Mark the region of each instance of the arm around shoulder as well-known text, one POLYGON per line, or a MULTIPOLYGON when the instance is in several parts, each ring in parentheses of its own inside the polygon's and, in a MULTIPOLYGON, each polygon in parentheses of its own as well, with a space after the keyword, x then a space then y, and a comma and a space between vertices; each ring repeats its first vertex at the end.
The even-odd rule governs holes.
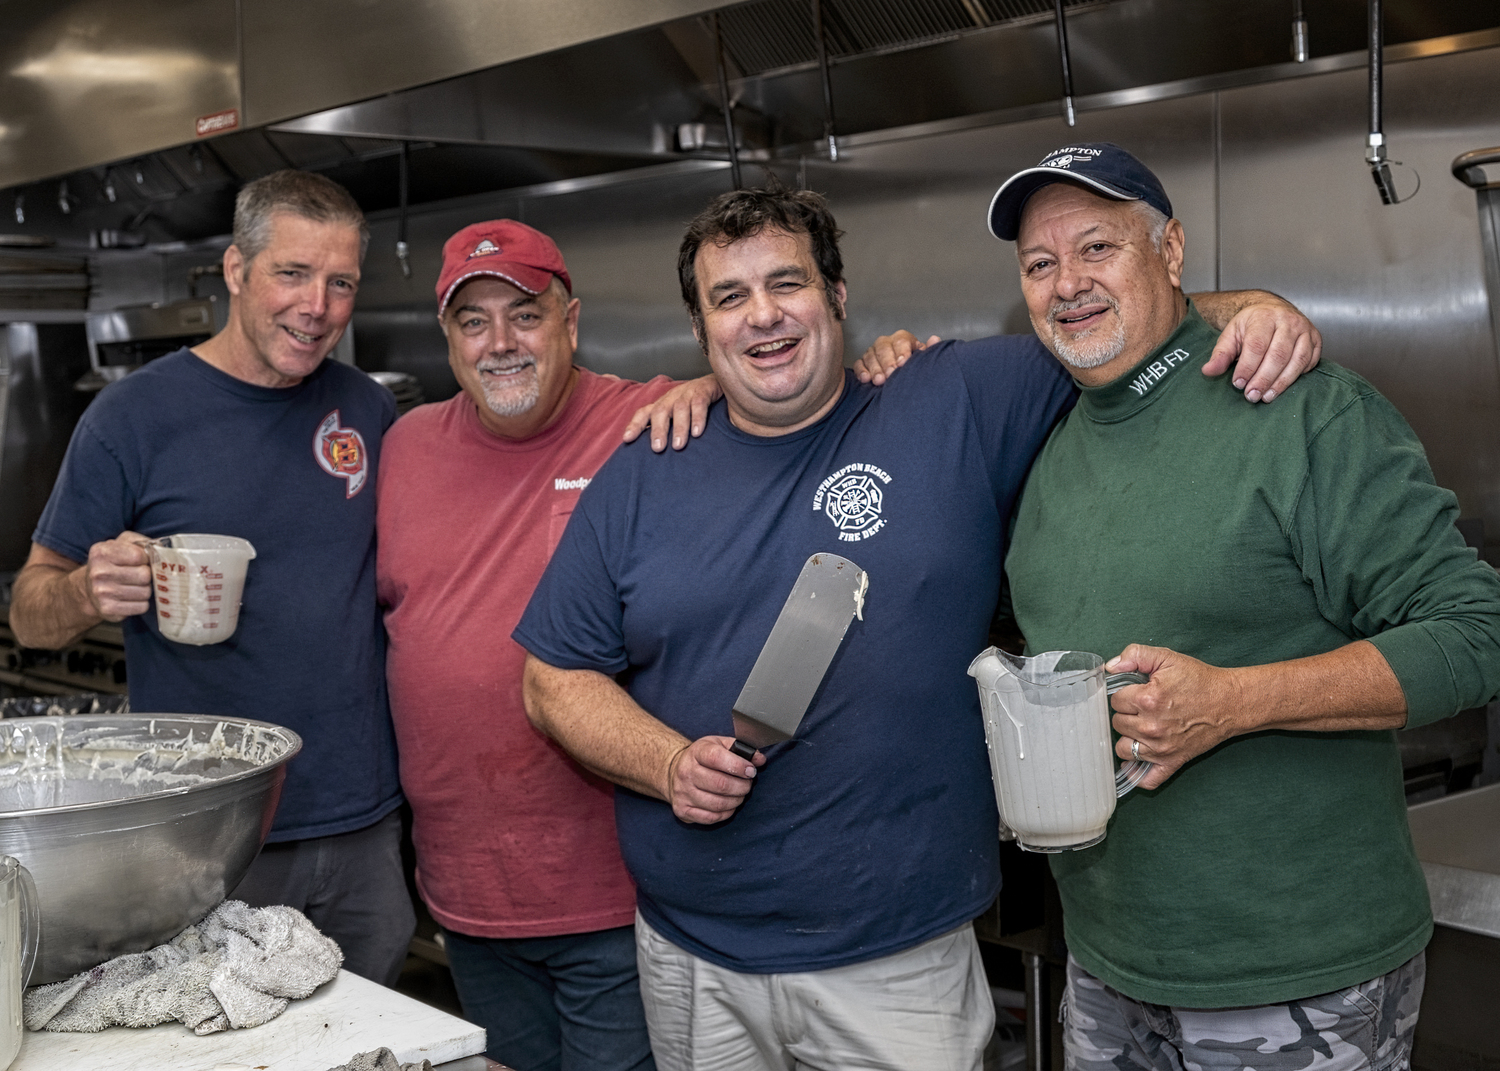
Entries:
POLYGON ((1212 377, 1225 373, 1234 362, 1234 385, 1250 402, 1272 401, 1304 373, 1315 367, 1320 359, 1322 342, 1320 332, 1297 307, 1272 292, 1259 290, 1196 293, 1191 296, 1197 310, 1207 323, 1223 332, 1202 372, 1212 377))

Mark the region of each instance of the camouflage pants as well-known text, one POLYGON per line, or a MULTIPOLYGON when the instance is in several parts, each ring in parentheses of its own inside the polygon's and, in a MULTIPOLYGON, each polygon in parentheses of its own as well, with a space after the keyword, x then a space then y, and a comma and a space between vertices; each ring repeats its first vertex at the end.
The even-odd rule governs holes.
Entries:
POLYGON ((1066 1071, 1367 1071, 1407 1071, 1425 976, 1425 952, 1395 970, 1362 984, 1330 993, 1280 1004, 1241 1008, 1199 1010, 1144 1003, 1127 998, 1084 970, 1069 957, 1063 1012, 1066 1071))

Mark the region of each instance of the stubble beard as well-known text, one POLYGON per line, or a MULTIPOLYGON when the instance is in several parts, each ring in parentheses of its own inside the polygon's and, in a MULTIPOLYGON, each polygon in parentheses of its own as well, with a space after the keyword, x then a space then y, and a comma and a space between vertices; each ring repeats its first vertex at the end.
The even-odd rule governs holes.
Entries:
POLYGON ((502 418, 522 415, 535 406, 539 399, 540 385, 534 359, 522 362, 505 364, 500 362, 478 366, 476 370, 480 373, 480 382, 487 406, 493 414, 502 418), (529 371, 516 373, 516 382, 493 382, 484 372, 513 367, 525 367, 529 371))
POLYGON ((1090 296, 1085 299, 1057 303, 1048 310, 1047 324, 1050 346, 1059 359, 1072 368, 1091 369, 1106 365, 1122 353, 1126 344, 1124 326, 1119 317, 1118 304, 1111 296, 1090 296), (1068 336, 1057 327, 1057 317, 1087 305, 1103 302, 1114 314, 1114 326, 1112 330, 1096 327, 1078 336, 1068 336))

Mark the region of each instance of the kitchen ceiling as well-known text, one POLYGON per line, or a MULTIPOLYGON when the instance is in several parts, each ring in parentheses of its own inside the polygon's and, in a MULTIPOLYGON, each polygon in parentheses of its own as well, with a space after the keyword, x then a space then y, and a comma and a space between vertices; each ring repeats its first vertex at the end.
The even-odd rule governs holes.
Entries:
MULTIPOLYGON (((346 185, 368 213, 394 208, 398 199, 400 146, 409 147, 410 204, 724 156, 713 38, 709 16, 697 14, 302 115, 22 183, 0 192, 0 234, 47 236, 65 248, 191 241, 228 232, 234 192, 243 182, 286 166, 319 171, 346 185), (682 125, 703 124, 703 147, 682 152, 682 125)), ((1051 0, 823 0, 837 131, 844 138, 893 128, 1055 107, 1061 91, 1051 0)), ((1289 77, 1292 0, 1068 0, 1073 82, 1082 107, 1137 88, 1276 68, 1276 77, 1289 77)), ((719 20, 744 151, 750 159, 820 152, 823 109, 810 0, 756 0, 721 10, 719 20)), ((1492 0, 1385 0, 1387 46, 1500 28, 1500 11, 1492 0)), ((1314 59, 1361 51, 1366 38, 1365 5, 1357 0, 1304 0, 1314 59)), ((282 78, 274 111, 295 111, 301 69, 242 71, 242 86, 282 78)), ((393 85, 437 68, 429 61, 406 70, 390 58, 378 73, 393 85)), ((336 91, 322 74, 308 81, 307 101, 326 102, 336 91)), ((53 136, 70 137, 65 111, 53 110, 53 136)), ((368 92, 375 84, 368 73, 344 92, 368 92)), ((474 5, 448 0, 445 9, 471 11, 474 5)), ((415 42, 409 52, 426 56, 430 42, 415 42)), ((2 16, 17 0, 0 0, 2 16)), ((17 77, 15 62, 0 79, 17 77)))

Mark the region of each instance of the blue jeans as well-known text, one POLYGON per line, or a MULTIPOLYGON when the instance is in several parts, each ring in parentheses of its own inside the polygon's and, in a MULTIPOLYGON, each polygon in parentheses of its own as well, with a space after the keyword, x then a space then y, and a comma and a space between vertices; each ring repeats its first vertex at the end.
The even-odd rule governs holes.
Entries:
POLYGON ((655 1071, 645 1024, 637 974, 634 927, 628 926, 595 932, 540 938, 477 938, 445 930, 445 944, 454 981, 467 1019, 487 1029, 487 1056, 519 1071, 655 1071))

